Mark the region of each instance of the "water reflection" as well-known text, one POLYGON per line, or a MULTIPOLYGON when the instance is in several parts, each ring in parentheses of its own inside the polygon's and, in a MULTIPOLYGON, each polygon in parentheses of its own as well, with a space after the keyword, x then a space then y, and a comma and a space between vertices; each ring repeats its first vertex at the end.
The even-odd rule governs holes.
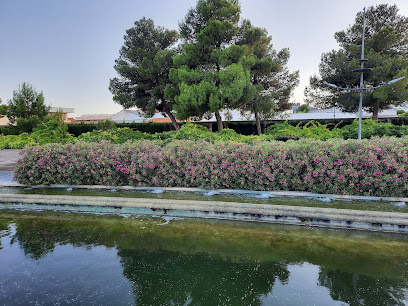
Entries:
POLYGON ((167 220, 163 226, 163 218, 106 216, 76 214, 2 211, 0 215, 0 304, 26 304, 31 301, 39 303, 116 304, 163 305, 268 305, 272 304, 287 305, 301 304, 310 305, 402 305, 407 303, 408 273, 408 245, 406 236, 340 231, 336 231, 210 220, 167 220))

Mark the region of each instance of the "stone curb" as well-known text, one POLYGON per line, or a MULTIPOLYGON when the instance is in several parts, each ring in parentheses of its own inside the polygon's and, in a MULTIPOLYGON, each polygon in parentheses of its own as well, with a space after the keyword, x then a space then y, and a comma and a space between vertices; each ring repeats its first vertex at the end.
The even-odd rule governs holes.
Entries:
POLYGON ((86 189, 98 189, 103 190, 114 189, 118 190, 151 191, 158 190, 167 191, 190 192, 200 192, 205 193, 212 192, 222 194, 257 194, 255 195, 267 194, 271 197, 286 197, 309 198, 327 198, 337 200, 346 200, 369 201, 400 202, 408 202, 408 197, 380 197, 368 196, 348 195, 326 194, 322 194, 309 192, 295 191, 256 191, 250 190, 228 189, 222 189, 208 190, 199 188, 187 187, 144 187, 122 186, 85 185, 63 185, 59 184, 43 185, 35 185, 33 186, 16 183, 8 184, 0 183, 0 187, 22 187, 45 188, 63 188, 86 189))
POLYGON ((298 207, 283 205, 270 205, 226 202, 200 201, 160 199, 128 198, 83 196, 79 197, 75 196, 20 194, 0 194, 0 203, 7 204, 38 204, 43 205, 45 209, 64 209, 70 206, 82 210, 88 210, 101 211, 97 208, 105 207, 110 211, 114 211, 173 216, 196 217, 241 220, 303 225, 355 229, 398 232, 403 233, 408 233, 408 213, 368 211, 326 208, 304 207, 298 207))

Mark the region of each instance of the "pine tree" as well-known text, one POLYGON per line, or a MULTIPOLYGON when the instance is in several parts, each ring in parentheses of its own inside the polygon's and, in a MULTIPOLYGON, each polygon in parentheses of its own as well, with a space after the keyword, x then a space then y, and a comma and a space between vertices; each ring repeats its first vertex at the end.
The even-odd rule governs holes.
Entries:
POLYGON ((114 101, 126 108, 137 106, 143 110, 147 115, 153 115, 156 110, 162 111, 170 118, 175 129, 178 130, 179 126, 173 113, 173 101, 166 98, 164 94, 167 85, 171 84, 169 77, 169 71, 173 65, 173 58, 177 52, 175 45, 178 39, 178 35, 177 31, 165 29, 161 27, 155 27, 153 20, 144 18, 135 22, 135 26, 126 31, 125 40, 124 44, 120 50, 120 55, 114 67, 120 77, 111 79, 109 89, 112 92, 114 101))
MULTIPOLYGON (((386 82, 404 76, 408 76, 408 18, 398 14, 398 9, 396 5, 383 4, 368 8, 366 14, 365 47, 365 57, 367 61, 364 67, 373 68, 371 72, 364 74, 365 87, 379 86, 382 81, 386 82)), ((360 68, 358 60, 361 56, 361 39, 363 19, 363 12, 359 12, 355 19, 355 23, 346 30, 335 33, 335 37, 341 49, 322 54, 321 62, 319 66, 319 76, 313 76, 310 80, 310 85, 305 91, 307 101, 321 107, 330 107, 338 104, 345 111, 354 112, 358 110, 359 92, 344 92, 326 86, 323 82, 331 83, 344 88, 359 87, 360 74, 351 71, 360 68)), ((399 105, 408 99, 408 77, 400 81, 372 91, 365 91, 363 101, 363 107, 373 113, 373 118, 377 120, 379 111, 388 108, 392 105, 399 105)))

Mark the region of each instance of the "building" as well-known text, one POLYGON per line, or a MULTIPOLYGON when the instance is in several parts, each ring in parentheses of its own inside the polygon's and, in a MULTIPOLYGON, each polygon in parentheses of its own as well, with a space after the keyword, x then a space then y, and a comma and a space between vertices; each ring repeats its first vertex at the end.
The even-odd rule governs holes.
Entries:
POLYGON ((64 123, 72 123, 72 121, 68 119, 68 113, 74 113, 74 108, 68 108, 54 107, 50 107, 49 111, 49 115, 54 115, 59 112, 63 113, 62 114, 62 118, 64 123))
MULTIPOLYGON (((68 117, 69 112, 70 113, 74 113, 74 108, 70 108, 54 107, 50 107, 48 114, 49 115, 54 115, 59 112, 63 113, 62 114, 62 118, 64 123, 72 123, 72 119, 71 121, 68 117)), ((9 119, 5 116, 4 116, 0 118, 0 126, 6 126, 10 124, 10 123, 9 119)))
MULTIPOLYGON (((128 109, 124 109, 108 118, 111 120, 117 123, 145 123, 149 122, 158 123, 171 123, 171 119, 167 117, 160 112, 156 110, 154 115, 151 117, 146 117, 146 115, 143 111, 139 109, 133 110, 128 109)), ((179 120, 176 121, 180 122, 179 120)))
POLYGON ((144 113, 140 110, 139 109, 133 110, 128 109, 124 109, 119 112, 115 114, 110 116, 108 119, 113 121, 117 123, 133 123, 131 122, 141 123, 145 122, 146 118, 144 117, 144 113))
MULTIPOLYGON (((312 109, 307 113, 300 113, 294 112, 287 117, 286 120, 301 120, 305 121, 310 120, 335 120, 354 119, 358 119, 358 113, 350 113, 341 111, 339 108, 332 107, 327 109, 312 109)), ((398 117, 396 109, 388 109, 380 112, 378 116, 379 119, 386 119, 398 117)), ((367 112, 362 110, 362 118, 365 119, 372 118, 372 113, 367 112)))
POLYGON ((0 126, 6 126, 10 124, 8 123, 10 123, 8 118, 5 116, 0 116, 0 126))
POLYGON ((93 123, 95 124, 101 121, 104 121, 108 119, 113 115, 110 114, 86 114, 88 115, 84 115, 75 118, 77 124, 78 123, 83 123, 88 124, 93 123))

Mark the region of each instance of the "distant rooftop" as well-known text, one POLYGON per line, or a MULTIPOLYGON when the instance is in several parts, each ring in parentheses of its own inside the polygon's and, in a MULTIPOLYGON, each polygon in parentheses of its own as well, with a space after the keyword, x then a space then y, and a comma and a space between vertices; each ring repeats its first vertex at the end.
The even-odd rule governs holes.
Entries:
POLYGON ((111 114, 87 114, 79 117, 75 117, 76 121, 98 121, 105 120, 112 116, 111 114))
POLYGON ((60 111, 63 113, 75 113, 74 108, 70 108, 56 107, 50 107, 49 112, 50 113, 56 113, 60 111))

